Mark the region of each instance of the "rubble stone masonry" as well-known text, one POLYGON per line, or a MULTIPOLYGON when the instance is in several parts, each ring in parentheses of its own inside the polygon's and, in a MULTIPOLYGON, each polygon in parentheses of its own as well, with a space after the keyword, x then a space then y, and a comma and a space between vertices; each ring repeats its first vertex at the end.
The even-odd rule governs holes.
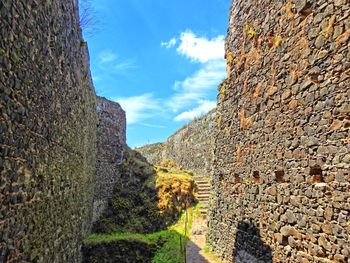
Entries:
POLYGON ((95 222, 102 214, 107 207, 108 202, 113 197, 113 191, 117 181, 120 177, 119 165, 123 159, 126 148, 126 119, 125 112, 118 103, 106 99, 102 97, 97 97, 97 112, 98 116, 97 133, 97 154, 96 158, 97 162, 96 167, 96 176, 94 197, 93 212, 93 222, 95 222))
POLYGON ((350 258, 350 57, 350 4, 348 0, 320 1, 293 0, 287 1, 259 0, 234 0, 231 7, 228 33, 226 41, 226 53, 228 77, 219 88, 217 115, 218 130, 215 147, 212 207, 209 214, 209 229, 208 240, 212 249, 228 262, 349 262, 350 258))
POLYGON ((192 121, 185 125, 168 138, 166 142, 147 145, 136 149, 138 151, 152 164, 159 164, 162 160, 169 159, 174 161, 179 165, 181 169, 187 170, 203 176, 211 176, 212 172, 213 153, 215 138, 214 134, 216 130, 216 113, 214 109, 207 114, 199 118, 192 121))
POLYGON ((95 166, 96 130, 96 113, 95 96, 90 75, 88 54, 86 44, 82 39, 79 25, 77 1, 73 0, 41 1, 35 0, 0 0, 0 7, 0 231, 0 262, 81 262, 80 248, 82 241, 90 226, 92 210, 93 186, 93 178, 95 166))

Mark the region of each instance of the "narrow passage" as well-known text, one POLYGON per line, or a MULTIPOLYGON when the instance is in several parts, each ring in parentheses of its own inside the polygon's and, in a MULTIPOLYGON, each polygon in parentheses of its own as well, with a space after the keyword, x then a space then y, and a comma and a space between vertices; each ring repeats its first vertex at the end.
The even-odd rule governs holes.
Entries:
POLYGON ((200 202, 199 214, 194 214, 190 235, 190 239, 187 245, 186 254, 186 259, 187 263, 219 263, 208 255, 204 253, 205 243, 206 245, 205 238, 207 229, 206 222, 206 216, 209 202, 210 190, 210 184, 208 178, 204 177, 194 177, 198 190, 197 198, 200 202))

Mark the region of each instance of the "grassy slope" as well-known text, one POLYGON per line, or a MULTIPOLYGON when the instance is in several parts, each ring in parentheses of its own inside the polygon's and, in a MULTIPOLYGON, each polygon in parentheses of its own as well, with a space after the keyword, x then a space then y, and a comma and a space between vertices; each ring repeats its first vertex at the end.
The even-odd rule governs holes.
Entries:
POLYGON ((185 220, 186 216, 185 211, 181 216, 179 220, 175 224, 171 226, 166 230, 161 231, 149 234, 125 233, 101 234, 92 234, 86 238, 85 243, 88 244, 95 244, 109 242, 116 240, 135 240, 146 243, 150 245, 155 244, 159 246, 156 252, 152 261, 154 263, 184 263, 184 254, 183 247, 185 247, 187 243, 192 222, 194 215, 199 206, 188 208, 187 226, 185 232, 185 220), (180 247, 181 241, 183 245, 182 248, 180 247))

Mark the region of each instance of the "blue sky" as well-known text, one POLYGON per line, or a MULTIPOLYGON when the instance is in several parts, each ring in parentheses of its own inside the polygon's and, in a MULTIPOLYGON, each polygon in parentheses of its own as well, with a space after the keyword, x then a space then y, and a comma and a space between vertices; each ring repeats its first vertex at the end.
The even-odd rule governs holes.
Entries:
POLYGON ((91 70, 97 94, 120 103, 127 115, 127 143, 132 147, 166 140, 173 133, 182 126, 194 118, 207 112, 216 105, 217 85, 225 78, 224 39, 227 29, 230 0, 178 0, 174 1, 156 0, 91 0, 92 5, 96 12, 100 23, 98 32, 91 35, 85 34, 90 53, 91 70))

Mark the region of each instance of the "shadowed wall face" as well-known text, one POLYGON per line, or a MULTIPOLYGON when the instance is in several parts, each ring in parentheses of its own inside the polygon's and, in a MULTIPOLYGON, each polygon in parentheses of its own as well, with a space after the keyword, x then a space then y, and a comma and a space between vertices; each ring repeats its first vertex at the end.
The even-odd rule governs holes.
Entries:
POLYGON ((123 159, 126 148, 126 118, 124 110, 120 106, 119 104, 108 100, 102 97, 97 97, 97 113, 98 117, 97 132, 97 156, 96 177, 94 198, 93 211, 93 223, 100 217, 107 207, 108 203, 112 197, 116 183, 120 177, 120 164, 123 159))
MULTIPOLYGON (((209 242, 216 252, 231 263, 235 254, 238 223, 242 221, 254 221, 260 232, 261 240, 272 249, 273 262, 317 262, 321 259, 347 263, 350 257, 350 190, 350 148, 349 139, 350 119, 350 79, 349 75, 350 59, 349 39, 350 35, 349 0, 331 1, 274 1, 270 0, 256 1, 234 0, 231 7, 228 34, 226 41, 226 53, 228 78, 220 85, 217 111, 218 127, 215 149, 212 209, 209 213, 209 242)), ((247 241, 245 251, 251 255, 255 249, 247 241)))
POLYGON ((0 30, 0 175, 0 262, 79 262, 81 258, 80 251, 81 242, 90 225, 93 191, 92 182, 95 165, 95 140, 96 120, 95 97, 90 75, 87 48, 81 37, 78 20, 77 2, 72 0, 50 1, 22 0, 2 0, 0 4, 1 25, 0 30))
POLYGON ((260 238, 260 233, 259 229, 255 227, 253 223, 242 221, 238 223, 235 242, 234 260, 235 263, 259 262, 260 263, 272 263, 272 255, 270 247, 264 244, 264 243, 260 238))

